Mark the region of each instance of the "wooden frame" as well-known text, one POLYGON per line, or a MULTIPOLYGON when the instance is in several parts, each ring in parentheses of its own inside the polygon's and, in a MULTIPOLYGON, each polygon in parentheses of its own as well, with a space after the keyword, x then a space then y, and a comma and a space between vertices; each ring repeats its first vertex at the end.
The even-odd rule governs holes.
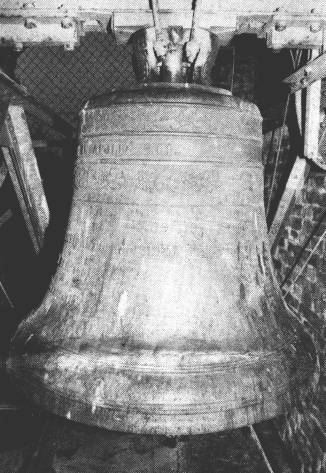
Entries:
POLYGON ((49 222, 49 211, 40 175, 29 132, 24 110, 21 104, 14 105, 10 104, 8 109, 3 128, 5 140, 2 144, 2 151, 19 203, 35 252, 38 254, 43 245, 44 235, 49 222))

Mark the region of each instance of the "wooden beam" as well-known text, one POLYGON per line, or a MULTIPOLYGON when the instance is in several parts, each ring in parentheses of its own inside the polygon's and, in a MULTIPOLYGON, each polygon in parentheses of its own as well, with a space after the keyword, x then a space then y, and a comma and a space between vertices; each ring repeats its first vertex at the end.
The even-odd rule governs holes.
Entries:
POLYGON ((326 77, 326 53, 323 54, 310 61, 302 67, 282 81, 289 86, 289 91, 292 93, 304 88, 325 77, 326 77))
MULTIPOLYGON (((24 13, 31 13, 33 10, 35 16, 42 12, 48 16, 52 12, 59 16, 64 16, 70 13, 78 12, 92 12, 96 11, 105 13, 122 10, 132 10, 136 11, 149 9, 149 0, 70 0, 66 2, 62 2, 62 0, 42 0, 26 2, 26 0, 2 0, 1 5, 0 12, 9 16, 15 14, 19 16, 24 13)), ((239 2, 239 0, 205 0, 203 7, 204 11, 216 12, 227 11, 234 11, 240 14, 256 14, 258 13, 271 14, 277 10, 281 11, 285 11, 294 15, 310 14, 312 9, 319 14, 326 14, 326 6, 324 0, 311 0, 308 2, 299 2, 296 0, 248 0, 245 2, 239 2)), ((176 10, 176 5, 175 0, 160 0, 160 10, 176 10)), ((192 5, 192 0, 178 0, 177 5, 178 9, 183 10, 191 9, 192 5)))
MULTIPOLYGON (((63 3, 59 0, 38 0, 37 2, 21 0, 4 0, 0 7, 0 35, 3 44, 12 44, 18 49, 22 49, 24 45, 42 44, 44 45, 61 44, 69 50, 79 43, 79 37, 90 31, 100 31, 105 33, 111 25, 116 36, 122 42, 126 41, 132 33, 142 28, 153 26, 152 12, 149 7, 149 0, 93 0, 71 0, 67 3, 63 3)), ((250 0, 242 3, 237 0, 208 0, 203 3, 200 22, 200 28, 210 29, 214 33, 218 34, 224 44, 237 33, 251 33, 268 39, 269 46, 275 48, 288 47, 314 48, 323 43, 323 30, 326 26, 326 8, 323 0, 315 0, 309 3, 292 0, 250 0), (280 29, 276 26, 279 21, 284 22, 286 27, 280 29)), ((194 2, 190 0, 181 0, 177 3, 173 0, 160 0, 159 18, 167 25, 178 25, 188 28, 188 17, 192 15, 192 6, 194 2)))
POLYGON ((24 111, 22 105, 9 105, 8 112, 4 126, 5 131, 10 147, 2 147, 3 155, 12 181, 14 186, 24 219, 36 253, 38 253, 43 245, 44 235, 49 222, 49 211, 31 140, 24 111))
MULTIPOLYGON (((309 160, 314 161, 316 156, 318 156, 319 144, 320 114, 321 92, 321 81, 319 80, 307 87, 306 106, 304 137, 304 151, 303 149, 304 158, 297 157, 292 169, 269 232, 269 239, 272 253, 282 232, 297 198, 301 191, 309 171, 310 167, 309 160)), ((314 59, 318 54, 318 50, 311 52, 314 59)), ((298 90, 297 94, 301 94, 298 90)))
POLYGON ((309 166, 307 162, 304 158, 297 157, 290 173, 286 186, 269 230, 269 240, 272 253, 284 229, 284 225, 288 220, 290 214, 300 193, 307 176, 309 170, 309 166))
MULTIPOLYGON (((308 160, 316 161, 319 153, 319 143, 320 121, 321 90, 321 80, 319 79, 312 83, 307 87, 306 108, 306 114, 304 136, 304 155, 308 160)), ((326 56, 324 60, 326 64, 326 56)))

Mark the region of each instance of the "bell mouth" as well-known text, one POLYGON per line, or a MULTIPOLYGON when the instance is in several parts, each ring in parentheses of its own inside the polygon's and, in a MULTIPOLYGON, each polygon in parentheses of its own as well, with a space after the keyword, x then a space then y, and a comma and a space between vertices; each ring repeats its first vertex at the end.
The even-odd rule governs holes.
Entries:
POLYGON ((64 351, 13 357, 7 363, 8 373, 19 380, 23 393, 37 405, 72 420, 113 430, 149 434, 177 435, 198 434, 237 428, 274 417, 289 409, 293 392, 304 374, 306 378, 311 371, 304 356, 298 363, 299 369, 294 373, 291 360, 282 352, 254 352, 246 354, 231 352, 184 352, 141 350, 130 352, 116 350, 112 353, 87 352, 77 353, 64 351))

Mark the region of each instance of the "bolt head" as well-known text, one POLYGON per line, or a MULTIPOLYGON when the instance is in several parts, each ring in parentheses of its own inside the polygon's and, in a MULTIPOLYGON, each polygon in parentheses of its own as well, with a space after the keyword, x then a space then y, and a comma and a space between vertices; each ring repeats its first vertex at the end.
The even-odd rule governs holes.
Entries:
POLYGON ((72 28, 73 26, 73 20, 71 19, 72 18, 66 17, 62 19, 61 24, 62 28, 67 29, 72 28))
POLYGON ((318 33, 320 30, 321 32, 322 26, 320 22, 315 22, 310 25, 310 31, 313 33, 318 33))
POLYGON ((16 42, 14 45, 14 51, 19 52, 21 52, 23 49, 23 43, 19 42, 16 42))
POLYGON ((287 25, 285 21, 277 21, 275 25, 275 29, 277 32, 281 32, 285 30, 287 27, 287 25))
POLYGON ((24 9, 28 9, 35 8, 35 3, 33 2, 25 2, 27 3, 23 3, 22 8, 24 9))
POLYGON ((305 77, 306 75, 306 77, 309 76, 311 74, 312 70, 311 66, 306 66, 308 67, 305 67, 303 71, 305 77))
POLYGON ((65 43, 64 46, 64 50, 67 51, 73 51, 75 46, 74 43, 65 43))
POLYGON ((33 19, 27 18, 25 21, 24 26, 28 29, 33 29, 37 27, 37 24, 35 20, 33 19))

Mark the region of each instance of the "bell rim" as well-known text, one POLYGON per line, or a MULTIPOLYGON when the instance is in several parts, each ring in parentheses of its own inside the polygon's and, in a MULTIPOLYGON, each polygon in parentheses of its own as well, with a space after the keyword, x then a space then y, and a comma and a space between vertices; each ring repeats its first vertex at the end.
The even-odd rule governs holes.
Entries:
MULTIPOLYGON (((263 358, 263 353, 256 352, 251 362, 242 355, 241 359, 243 364, 239 363, 239 356, 230 363, 210 371, 205 367, 200 371, 171 373, 167 378, 166 372, 151 371, 147 372, 107 365, 91 352, 85 359, 85 353, 65 353, 66 357, 74 357, 74 362, 60 365, 59 354, 53 353, 17 356, 8 360, 7 371, 13 380, 23 373, 24 382, 19 384, 21 389, 33 403, 71 420, 112 430, 149 434, 153 433, 169 435, 206 433, 236 428, 268 419, 284 413, 294 398, 293 392, 308 384, 308 378, 312 371, 311 363, 304 354, 297 357, 297 371, 290 374, 291 366, 284 353, 278 353, 275 359, 263 358), (169 381, 180 386, 180 391, 173 389, 169 394, 169 381), (150 395, 150 385, 155 385, 155 396, 150 395), (82 375, 76 377, 76 366, 81 369, 82 375), (80 390, 81 385, 86 386, 84 392, 80 390), (79 362, 84 358, 84 363, 79 362)), ((153 360, 156 354, 152 352, 153 360)))

